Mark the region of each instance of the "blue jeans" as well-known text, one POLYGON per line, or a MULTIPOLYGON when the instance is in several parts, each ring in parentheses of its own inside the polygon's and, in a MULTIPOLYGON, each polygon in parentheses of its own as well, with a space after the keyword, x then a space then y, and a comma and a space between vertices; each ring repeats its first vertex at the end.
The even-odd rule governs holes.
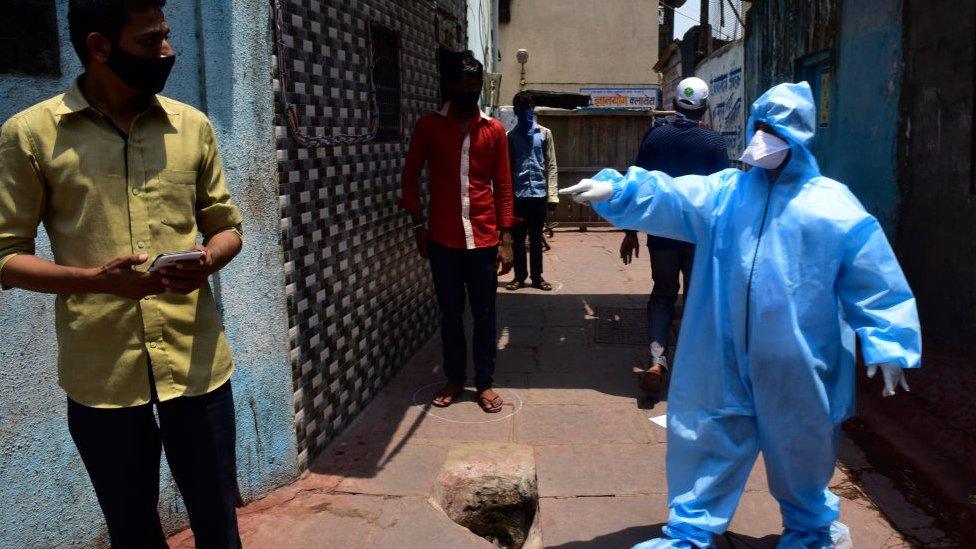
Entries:
POLYGON ((679 275, 683 275, 685 283, 685 299, 687 299, 688 286, 690 282, 694 255, 694 246, 682 246, 649 250, 652 273, 653 287, 647 305, 647 317, 650 343, 651 363, 667 366, 667 355, 671 324, 674 318, 676 302, 679 290, 679 275))
POLYGON ((448 382, 464 386, 467 373, 467 347, 463 322, 466 294, 471 306, 474 324, 472 347, 476 387, 480 389, 490 387, 493 382, 496 354, 496 306, 497 278, 495 262, 497 255, 497 247, 470 249, 459 249, 444 247, 430 240, 428 247, 428 253, 436 295, 440 310, 444 369, 448 382))

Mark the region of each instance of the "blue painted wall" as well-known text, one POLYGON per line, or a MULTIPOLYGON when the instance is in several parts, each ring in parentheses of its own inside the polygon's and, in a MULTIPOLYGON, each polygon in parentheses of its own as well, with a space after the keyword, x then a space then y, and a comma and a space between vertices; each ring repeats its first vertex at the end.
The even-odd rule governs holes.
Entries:
MULTIPOLYGON (((239 480, 243 497, 249 501, 297 476, 291 381, 287 342, 287 319, 278 230, 279 222, 274 137, 269 25, 267 21, 267 3, 261 0, 169 2, 165 14, 174 30, 172 40, 179 58, 164 94, 205 110, 211 117, 220 142, 229 186, 245 217, 245 247, 240 257, 220 275, 221 305, 238 369, 233 379, 237 411, 239 480)), ((57 384, 53 324, 53 298, 16 290, 0 293, 0 502, 0 547, 97 546, 106 544, 105 528, 89 480, 68 433, 65 420, 65 397, 57 384)), ((63 77, 36 78, 0 75, 0 121, 38 101, 65 91, 81 69, 67 38, 67 0, 57 0, 63 77)), ((182 503, 164 463, 160 513, 169 531, 186 526, 182 503)), ((42 229, 37 253, 50 258, 49 245, 42 229)))
POLYGON ((897 159, 900 91, 902 71, 902 39, 901 0, 848 0, 843 3, 840 14, 840 33, 836 56, 835 80, 833 84, 830 127, 821 132, 821 166, 825 174, 847 184, 870 212, 877 217, 889 235, 893 238, 899 202, 897 159))
POLYGON ((897 162, 900 86, 902 71, 901 0, 780 0, 755 3, 748 15, 745 43, 745 97, 748 106, 770 86, 786 81, 796 81, 819 73, 801 68, 804 60, 824 55, 832 75, 823 90, 817 81, 810 82, 817 93, 829 93, 827 126, 818 129, 813 149, 823 173, 848 185, 871 213, 877 216, 890 237, 894 236, 899 202, 897 162))

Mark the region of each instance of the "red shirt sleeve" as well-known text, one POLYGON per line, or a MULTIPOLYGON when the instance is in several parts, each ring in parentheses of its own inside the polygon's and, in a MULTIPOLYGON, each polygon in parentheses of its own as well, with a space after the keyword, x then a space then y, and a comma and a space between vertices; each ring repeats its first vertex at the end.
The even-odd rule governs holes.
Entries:
POLYGON ((512 182, 508 140, 506 133, 500 123, 496 121, 492 121, 496 136, 496 150, 493 180, 493 195, 495 206, 497 229, 510 229, 521 221, 513 215, 513 186, 512 182))
POLYGON ((402 174, 402 195, 398 204, 401 209, 409 211, 418 211, 422 209, 422 203, 420 198, 419 179, 421 172, 429 157, 430 144, 431 140, 429 122, 426 117, 422 117, 415 125, 412 135, 402 174))

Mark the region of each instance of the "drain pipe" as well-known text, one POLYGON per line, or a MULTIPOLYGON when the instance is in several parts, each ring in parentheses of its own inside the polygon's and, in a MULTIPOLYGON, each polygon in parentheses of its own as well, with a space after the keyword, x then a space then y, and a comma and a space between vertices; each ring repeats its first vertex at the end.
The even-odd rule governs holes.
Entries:
POLYGON ((491 36, 492 72, 500 72, 497 70, 497 65, 500 61, 499 42, 499 20, 500 0, 492 0, 491 29, 491 36))

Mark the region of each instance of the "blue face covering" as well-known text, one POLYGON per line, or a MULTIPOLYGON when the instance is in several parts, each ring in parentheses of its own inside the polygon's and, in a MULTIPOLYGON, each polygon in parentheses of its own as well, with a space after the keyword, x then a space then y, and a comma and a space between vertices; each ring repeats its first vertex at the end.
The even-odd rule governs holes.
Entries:
POLYGON ((521 111, 516 112, 516 116, 518 121, 518 126, 526 131, 527 131, 534 127, 535 123, 535 114, 533 109, 526 109, 521 111))

